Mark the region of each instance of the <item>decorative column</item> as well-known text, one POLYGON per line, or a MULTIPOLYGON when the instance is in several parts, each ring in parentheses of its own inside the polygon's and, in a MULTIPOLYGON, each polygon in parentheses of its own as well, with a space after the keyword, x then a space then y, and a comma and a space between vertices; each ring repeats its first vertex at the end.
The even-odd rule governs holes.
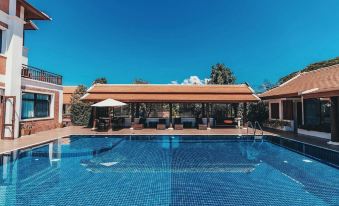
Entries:
POLYGON ((173 128, 172 121, 173 123, 172 118, 173 107, 172 103, 169 103, 169 111, 170 109, 169 114, 169 129, 173 129, 173 128))
POLYGON ((247 104, 245 101, 243 104, 243 124, 246 124, 248 119, 247 118, 247 104))
POLYGON ((297 101, 293 101, 293 126, 294 134, 297 134, 298 132, 298 114, 297 109, 298 103, 297 101))
POLYGON ((96 130, 97 129, 96 126, 96 107, 93 107, 92 111, 93 113, 93 126, 91 130, 96 130))
POLYGON ((210 124, 210 104, 208 103, 206 104, 207 110, 207 114, 206 112, 207 116, 207 129, 210 130, 211 129, 210 124))
POLYGON ((331 97, 331 141, 327 143, 331 144, 338 145, 339 145, 339 97, 331 97))
POLYGON ((135 116, 134 117, 135 113, 135 104, 133 103, 131 103, 131 110, 130 108, 131 114, 131 129, 133 129, 134 120, 135 116))
POLYGON ((205 103, 202 103, 202 111, 201 114, 202 112, 202 117, 206 117, 205 103))
POLYGON ((135 113, 136 118, 139 118, 140 116, 140 104, 138 103, 136 103, 136 115, 135 113))

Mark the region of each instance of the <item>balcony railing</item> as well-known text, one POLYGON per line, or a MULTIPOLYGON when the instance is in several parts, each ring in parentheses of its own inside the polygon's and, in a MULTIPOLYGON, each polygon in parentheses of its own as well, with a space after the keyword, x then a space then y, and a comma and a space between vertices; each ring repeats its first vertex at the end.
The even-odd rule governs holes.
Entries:
POLYGON ((31 66, 25 65, 22 66, 21 75, 21 77, 35 80, 49 83, 53 84, 62 85, 62 76, 36 68, 31 66))

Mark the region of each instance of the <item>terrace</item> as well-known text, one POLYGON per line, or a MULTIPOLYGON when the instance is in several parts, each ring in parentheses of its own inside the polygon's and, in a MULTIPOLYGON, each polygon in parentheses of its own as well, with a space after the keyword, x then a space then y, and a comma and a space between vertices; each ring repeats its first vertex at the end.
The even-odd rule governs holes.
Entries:
POLYGON ((34 80, 45 82, 58 85, 62 85, 62 76, 54 73, 50 72, 34 67, 26 65, 22 65, 21 76, 21 77, 34 80))

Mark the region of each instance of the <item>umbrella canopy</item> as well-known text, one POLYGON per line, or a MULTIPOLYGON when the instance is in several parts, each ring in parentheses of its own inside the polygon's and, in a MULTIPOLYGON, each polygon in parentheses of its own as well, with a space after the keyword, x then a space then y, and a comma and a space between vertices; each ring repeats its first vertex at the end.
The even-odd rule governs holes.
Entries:
POLYGON ((117 107, 121 107, 126 105, 128 104, 112 99, 106 99, 106 100, 96 103, 90 106, 95 107, 110 107, 114 108, 117 107))

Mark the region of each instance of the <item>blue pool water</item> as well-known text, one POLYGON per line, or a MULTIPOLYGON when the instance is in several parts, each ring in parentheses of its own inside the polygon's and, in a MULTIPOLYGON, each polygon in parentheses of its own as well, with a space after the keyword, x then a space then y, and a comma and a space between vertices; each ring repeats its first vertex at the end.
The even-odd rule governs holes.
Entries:
POLYGON ((34 148, 18 151, 1 156, 0 177, 0 205, 178 205, 320 205, 339 205, 339 170, 335 168, 265 141, 254 141, 250 138, 224 137, 143 136, 131 137, 73 137, 60 140, 34 148))

